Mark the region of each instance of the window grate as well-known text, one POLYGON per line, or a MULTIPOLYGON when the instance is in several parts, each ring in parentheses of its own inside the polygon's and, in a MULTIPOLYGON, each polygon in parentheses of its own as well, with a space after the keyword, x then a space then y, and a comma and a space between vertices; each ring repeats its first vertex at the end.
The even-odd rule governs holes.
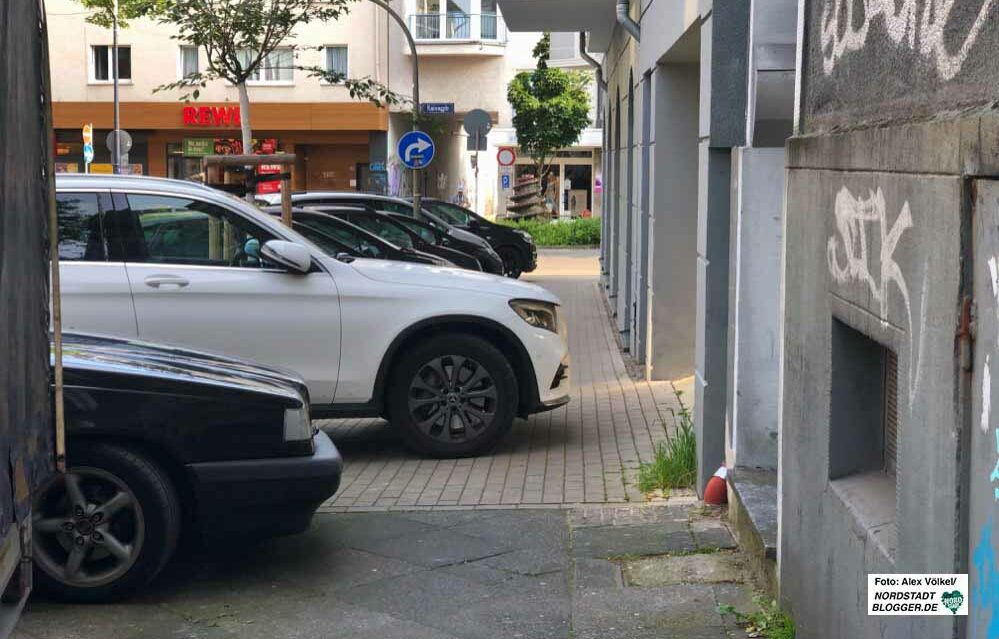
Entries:
POLYGON ((894 475, 897 468, 898 399, 898 366, 897 355, 889 349, 885 349, 884 382, 885 393, 884 398, 885 413, 884 418, 884 464, 885 472, 894 475))

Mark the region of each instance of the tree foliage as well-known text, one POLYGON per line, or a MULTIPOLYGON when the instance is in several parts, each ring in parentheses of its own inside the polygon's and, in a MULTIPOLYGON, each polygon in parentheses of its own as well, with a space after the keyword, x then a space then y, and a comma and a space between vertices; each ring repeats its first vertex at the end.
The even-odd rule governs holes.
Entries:
POLYGON ((577 142, 582 132, 590 123, 590 96, 588 90, 590 79, 585 73, 568 71, 547 66, 550 56, 550 35, 546 32, 533 51, 537 64, 534 70, 519 73, 510 83, 508 89, 508 100, 514 110, 513 122, 520 148, 534 159, 537 173, 543 184, 549 168, 550 161, 558 150, 571 146, 577 142))
POLYGON ((298 54, 305 50, 321 50, 321 47, 304 46, 295 42, 295 30, 300 26, 315 22, 333 22, 346 15, 353 0, 168 0, 159 13, 159 22, 173 26, 176 31, 172 37, 180 42, 199 47, 205 55, 207 67, 176 82, 161 86, 156 90, 191 89, 180 99, 197 98, 209 81, 221 79, 237 86, 243 85, 258 72, 266 59, 279 47, 290 49, 295 61, 288 68, 306 72, 311 77, 318 77, 330 83, 345 86, 352 98, 369 100, 377 104, 398 104, 405 100, 371 78, 352 79, 319 66, 305 66, 297 63, 298 54))
MULTIPOLYGON (((165 8, 167 0, 118 0, 118 20, 120 28, 127 28, 129 20, 150 16, 159 13, 165 8)), ((111 29, 114 19, 114 0, 77 0, 82 5, 93 12, 87 18, 87 22, 111 29)))

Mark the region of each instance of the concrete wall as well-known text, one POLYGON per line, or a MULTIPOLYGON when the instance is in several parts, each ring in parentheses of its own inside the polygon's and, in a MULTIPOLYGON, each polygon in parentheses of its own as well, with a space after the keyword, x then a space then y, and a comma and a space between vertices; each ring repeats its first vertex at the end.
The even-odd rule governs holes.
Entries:
MULTIPOLYGON (((994 533, 996 440, 991 404, 991 360, 997 348, 995 264, 999 193, 988 179, 999 175, 999 121, 992 107, 999 70, 994 52, 999 14, 994 1, 922 3, 867 2, 865 13, 853 13, 858 3, 809 2, 805 15, 799 134, 787 146, 782 413, 780 427, 781 514, 779 552, 782 601, 792 610, 801 637, 994 636, 999 630, 999 593, 995 555, 999 537, 994 533), (864 398, 831 369, 835 362, 861 356, 833 337, 833 322, 894 352, 898 359, 898 448, 895 474, 877 469, 837 477, 847 466, 829 460, 852 435, 835 416, 864 398), (948 618, 866 616, 863 580, 869 572, 970 572, 972 612, 966 623, 948 618)), ((849 420, 878 424, 856 412, 849 420)))
POLYGON ((729 329, 726 465, 774 470, 777 465, 777 422, 779 359, 780 250, 783 226, 784 152, 783 148, 756 148, 746 147, 733 151, 733 194, 730 233, 730 253, 729 329))

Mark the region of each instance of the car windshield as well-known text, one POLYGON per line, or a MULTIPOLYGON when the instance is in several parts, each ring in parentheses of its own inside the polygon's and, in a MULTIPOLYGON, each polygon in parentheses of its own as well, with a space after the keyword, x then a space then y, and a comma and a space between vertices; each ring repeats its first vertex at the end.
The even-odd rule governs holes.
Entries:
POLYGON ((376 258, 385 258, 385 249, 372 241, 370 237, 361 230, 356 230, 345 224, 339 224, 336 220, 325 218, 321 216, 309 216, 301 219, 302 224, 342 242, 350 247, 359 255, 376 258))
POLYGON ((360 214, 362 215, 347 215, 350 222, 398 246, 405 248, 415 248, 412 238, 404 229, 396 225, 391 220, 379 215, 360 214))
POLYGON ((431 226, 423 224, 410 218, 396 217, 392 220, 406 227, 413 232, 417 233, 424 241, 432 245, 436 246, 441 244, 440 238, 431 226))
POLYGON ((445 202, 435 201, 429 201, 424 205, 433 212, 442 216, 451 223, 463 226, 470 224, 472 217, 469 213, 460 207, 445 202))
POLYGON ((336 240, 321 232, 300 222, 294 222, 294 229, 303 236, 315 244, 325 253, 334 257, 343 252, 348 252, 348 245, 337 242, 336 240))

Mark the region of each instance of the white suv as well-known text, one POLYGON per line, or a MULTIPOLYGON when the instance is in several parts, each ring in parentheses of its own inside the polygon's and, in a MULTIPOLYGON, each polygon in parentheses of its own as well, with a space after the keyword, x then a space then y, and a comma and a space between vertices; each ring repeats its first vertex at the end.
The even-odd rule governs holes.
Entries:
POLYGON ((481 273, 401 262, 333 257, 245 201, 197 184, 164 179, 118 176, 59 175, 57 181, 64 328, 175 345, 238 356, 296 371, 308 381, 313 417, 386 416, 410 446, 423 453, 445 457, 472 455, 492 448, 517 417, 554 408, 569 401, 567 334, 556 297, 541 287, 481 273))

